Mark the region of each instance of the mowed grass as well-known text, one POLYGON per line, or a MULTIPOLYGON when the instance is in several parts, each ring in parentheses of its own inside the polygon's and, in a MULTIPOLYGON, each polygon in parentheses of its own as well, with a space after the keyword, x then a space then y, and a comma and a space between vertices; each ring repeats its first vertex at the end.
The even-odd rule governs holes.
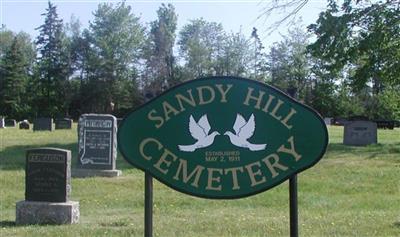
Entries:
MULTIPOLYGON (((316 165, 298 175, 299 221, 300 236, 371 236, 375 237, 400 236, 400 129, 378 131, 378 144, 364 147, 352 147, 342 145, 343 127, 329 127, 330 143, 324 158, 316 165)), ((77 158, 77 134, 75 125, 73 130, 59 130, 52 132, 37 132, 8 128, 0 130, 0 236, 144 236, 144 172, 130 167, 119 154, 116 166, 124 172, 121 178, 92 178, 72 180, 72 200, 80 202, 80 223, 73 225, 53 225, 15 226, 15 203, 24 199, 24 179, 25 149, 48 146, 72 150, 73 164, 77 158)), ((236 200, 210 200, 193 197, 177 192, 154 180, 154 236, 289 236, 289 213, 288 182, 255 196, 236 200)))

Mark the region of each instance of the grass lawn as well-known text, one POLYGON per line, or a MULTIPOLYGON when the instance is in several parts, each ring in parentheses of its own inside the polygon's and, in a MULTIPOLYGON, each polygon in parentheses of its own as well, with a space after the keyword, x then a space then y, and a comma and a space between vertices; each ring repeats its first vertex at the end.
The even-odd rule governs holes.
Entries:
MULTIPOLYGON (((342 145, 343 127, 329 127, 330 143, 323 159, 313 167, 298 175, 299 221, 300 236, 309 237, 342 236, 379 237, 400 236, 400 129, 378 131, 378 144, 364 147, 352 147, 342 145)), ((116 166, 123 171, 123 176, 116 178, 92 178, 72 180, 72 200, 80 202, 80 224, 57 226, 15 226, 15 203, 24 199, 24 162, 26 149, 47 146, 72 150, 73 164, 77 158, 77 138, 76 123, 73 130, 59 130, 52 132, 37 132, 8 128, 0 130, 0 236, 80 236, 84 237, 97 236, 143 236, 144 214, 144 172, 130 167, 119 154, 116 166)), ((192 197, 173 190, 154 180, 154 236, 289 236, 288 182, 255 196, 236 200, 211 200, 192 197)))

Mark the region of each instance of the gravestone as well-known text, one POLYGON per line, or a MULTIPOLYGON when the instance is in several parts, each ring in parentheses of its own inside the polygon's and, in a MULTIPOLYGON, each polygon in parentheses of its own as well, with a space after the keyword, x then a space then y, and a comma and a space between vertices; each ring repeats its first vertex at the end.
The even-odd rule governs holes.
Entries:
POLYGON ((34 120, 33 127, 33 131, 53 131, 53 119, 51 118, 47 118, 41 117, 43 118, 37 118, 34 120))
POLYGON ((20 122, 19 125, 19 129, 28 129, 29 130, 30 129, 30 125, 28 121, 26 120, 24 120, 20 122))
POLYGON ((98 176, 113 177, 121 175, 121 171, 116 169, 117 143, 116 137, 117 131, 117 122, 116 117, 106 114, 83 114, 80 118, 78 124, 78 137, 79 151, 77 168, 72 170, 73 174, 73 177, 85 177, 98 176))
POLYGON ((70 201, 71 183, 71 152, 67 150, 52 148, 39 148, 28 150, 26 154, 25 181, 25 200, 21 201, 16 204, 16 224, 70 224, 77 223, 79 219, 79 202, 70 201))
POLYGON ((365 146, 363 145, 376 144, 377 142, 377 125, 375 122, 369 121, 351 121, 347 123, 346 123, 344 127, 344 131, 343 144, 348 145, 365 146))
POLYGON ((4 123, 5 125, 5 127, 16 127, 17 123, 16 120, 12 119, 6 119, 4 123))
POLYGON ((72 129, 72 123, 73 123, 72 119, 64 118, 62 119, 56 119, 55 122, 55 129, 72 129))
POLYGON ((5 128, 5 122, 3 117, 0 117, 0 128, 5 128))
POLYGON ((331 125, 332 123, 332 118, 328 117, 327 117, 325 118, 324 119, 325 125, 331 125))
POLYGON ((377 123, 377 128, 380 129, 388 129, 393 130, 395 126, 396 121, 394 120, 374 120, 375 123, 377 123))

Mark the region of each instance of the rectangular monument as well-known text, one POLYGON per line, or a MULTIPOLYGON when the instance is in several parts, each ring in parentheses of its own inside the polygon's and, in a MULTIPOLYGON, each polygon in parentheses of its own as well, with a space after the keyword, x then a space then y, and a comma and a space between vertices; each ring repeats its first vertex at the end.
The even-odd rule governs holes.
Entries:
POLYGON ((26 151, 26 157, 25 182, 25 200, 21 201, 16 204, 16 225, 33 224, 70 224, 77 223, 79 219, 79 202, 70 201, 71 185, 71 151, 54 148, 39 148, 26 151))
POLYGON ((25 200, 30 201, 64 202, 69 201, 70 191, 70 180, 71 152, 66 150, 56 149, 42 148, 38 149, 27 150, 26 165, 26 175, 25 181, 26 183, 25 200))
POLYGON ((17 125, 17 124, 16 120, 12 119, 7 119, 4 121, 5 127, 16 127, 17 125))
POLYGON ((344 131, 343 144, 348 145, 365 146, 363 145, 376 144, 377 142, 377 125, 375 122, 367 121, 352 121, 345 124, 344 131))
POLYGON ((107 176, 111 177, 120 175, 121 171, 116 170, 117 142, 116 136, 117 134, 117 119, 113 115, 103 114, 83 114, 80 118, 78 124, 78 142, 79 146, 78 163, 78 168, 73 170, 73 176, 76 177, 101 176, 107 176))
POLYGON ((53 131, 53 119, 51 118, 47 118, 41 117, 43 118, 36 118, 33 123, 33 131, 53 131))
POLYGON ((62 119, 56 119, 55 122, 55 129, 72 129, 72 123, 73 123, 72 119, 64 118, 62 119))
POLYGON ((3 117, 0 117, 0 128, 5 128, 5 122, 3 117))

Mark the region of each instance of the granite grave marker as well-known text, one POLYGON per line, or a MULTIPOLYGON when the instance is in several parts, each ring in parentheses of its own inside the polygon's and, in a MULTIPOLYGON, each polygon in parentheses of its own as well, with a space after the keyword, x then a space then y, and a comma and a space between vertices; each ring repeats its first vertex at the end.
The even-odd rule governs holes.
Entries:
POLYGON ((5 128, 5 122, 3 117, 0 117, 0 128, 5 128))
POLYGON ((72 129, 72 123, 73 123, 72 119, 64 118, 62 119, 56 119, 55 122, 55 129, 72 129))
POLYGON ((346 145, 351 145, 362 146, 372 144, 376 144, 377 142, 377 125, 375 122, 369 121, 359 120, 361 121, 351 121, 345 124, 344 128, 344 132, 343 143, 346 145))
POLYGON ((20 122, 19 125, 19 129, 25 129, 29 130, 30 129, 30 125, 28 121, 26 120, 24 120, 20 122))
POLYGON ((76 177, 105 176, 110 177, 119 176, 122 172, 116 169, 117 143, 116 137, 117 131, 117 119, 113 115, 103 114, 83 114, 80 118, 78 124, 78 140, 79 146, 78 165, 77 169, 73 169, 73 176, 76 177))
POLYGON ((68 224, 77 223, 79 219, 79 202, 70 201, 71 185, 71 151, 54 148, 39 148, 28 150, 26 154, 25 183, 25 200, 21 201, 16 204, 16 224, 68 224))
POLYGON ((16 120, 12 119, 6 119, 4 123, 5 125, 5 127, 16 127, 17 123, 16 120))
POLYGON ((43 118, 37 118, 34 120, 33 127, 33 131, 53 131, 53 119, 51 118, 47 118, 41 117, 43 118))

